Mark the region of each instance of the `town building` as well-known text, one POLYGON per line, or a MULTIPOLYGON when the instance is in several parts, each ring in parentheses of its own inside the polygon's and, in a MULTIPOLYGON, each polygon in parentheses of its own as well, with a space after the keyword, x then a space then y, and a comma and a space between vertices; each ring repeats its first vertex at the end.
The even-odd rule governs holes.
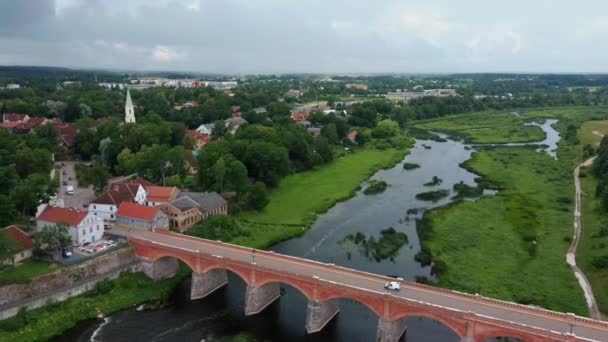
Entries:
POLYGON ((146 201, 146 206, 156 206, 168 203, 177 198, 179 191, 176 187, 152 186, 147 186, 146 189, 147 196, 146 201))
POLYGON ((232 117, 230 118, 225 120, 225 127, 228 128, 230 133, 233 134, 235 133, 237 129, 244 125, 248 123, 249 122, 245 119, 241 117, 232 117))
POLYGON ((15 246, 18 247, 11 256, 3 261, 4 264, 11 264, 13 265, 23 260, 30 258, 32 254, 34 247, 33 238, 32 240, 31 236, 15 226, 10 226, 0 229, 0 240, 7 239, 12 240, 15 246))
POLYGON ((161 208, 157 206, 152 207, 130 202, 123 202, 116 213, 116 223, 119 224, 146 230, 151 231, 157 229, 169 229, 169 222, 167 214, 165 214, 161 208))
POLYGON ((416 92, 402 91, 399 89, 395 92, 390 92, 385 95, 385 98, 389 100, 403 101, 407 102, 414 99, 425 97, 440 97, 457 96, 457 93, 455 89, 434 89, 424 90, 420 92, 416 92))
POLYGON ((214 128, 215 128, 215 123, 210 123, 206 124, 203 124, 199 126, 196 130, 198 133, 205 135, 211 136, 214 128))
POLYGON ((115 220, 118 207, 124 202, 133 202, 141 204, 145 203, 147 199, 147 193, 144 186, 136 181, 129 180, 127 183, 111 183, 106 192, 94 200, 89 205, 89 210, 94 216, 99 217, 106 223, 115 220))
POLYGON ((364 84, 356 83, 349 83, 351 84, 347 84, 344 86, 348 89, 352 89, 350 88, 361 90, 368 90, 368 85, 364 84))
POLYGON ((202 219, 206 219, 210 215, 228 215, 228 204, 226 200, 216 192, 181 192, 178 196, 178 198, 182 198, 187 197, 193 201, 197 203, 202 215, 202 219))
POLYGON ((187 130, 185 134, 190 137, 194 139, 194 144, 193 148, 196 150, 202 150, 207 143, 211 140, 211 135, 204 134, 200 133, 196 130, 187 130))
POLYGON ((60 223, 64 223, 68 225, 68 231, 73 244, 80 246, 88 242, 94 242, 102 239, 104 231, 103 219, 95 215, 91 212, 85 210, 47 206, 36 219, 36 229, 39 233, 47 227, 51 227, 60 223))
POLYGON ((168 216, 169 220, 169 228, 181 231, 190 230, 194 225, 202 220, 202 214, 198 203, 186 196, 175 199, 166 205, 160 206, 168 216))
POLYGON ((126 101, 125 106, 125 123, 134 123, 136 122, 134 108, 131 97, 129 89, 127 89, 126 101))

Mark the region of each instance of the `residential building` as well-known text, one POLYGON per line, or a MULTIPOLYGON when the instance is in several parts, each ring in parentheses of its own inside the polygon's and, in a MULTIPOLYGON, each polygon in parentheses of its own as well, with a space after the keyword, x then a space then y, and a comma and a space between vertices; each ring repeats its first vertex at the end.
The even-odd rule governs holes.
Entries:
POLYGON ((347 84, 344 86, 348 89, 353 88, 353 89, 364 90, 368 90, 368 85, 364 84, 356 83, 350 83, 352 84, 347 84))
POLYGON ((199 126, 196 130, 197 132, 202 134, 211 136, 214 128, 215 128, 215 123, 210 123, 206 124, 203 124, 199 126))
POLYGON ((0 240, 4 239, 8 239, 13 241, 17 247, 17 244, 19 247, 10 258, 4 260, 4 264, 15 264, 23 260, 30 258, 32 254, 34 248, 34 244, 31 236, 15 226, 8 226, 8 227, 0 229, 0 240))
POLYGON ((148 206, 156 206, 168 203, 177 198, 179 191, 176 187, 170 187, 158 186, 152 185, 154 186, 146 186, 146 191, 147 195, 146 204, 148 206))
POLYGON ((303 108, 298 108, 294 110, 292 110, 291 115, 291 117, 294 122, 298 122, 302 121, 307 120, 310 114, 310 110, 309 108, 305 108, 301 107, 303 108))
POLYGON ((264 107, 258 107, 253 109, 256 114, 260 114, 267 113, 267 109, 264 107))
POLYGON ((116 213, 116 223, 119 224, 134 227, 151 231, 155 229, 169 229, 169 223, 168 216, 157 206, 152 207, 130 202, 123 202, 116 213))
POLYGON ((25 114, 24 114, 7 113, 2 115, 3 119, 2 121, 5 123, 9 122, 12 123, 18 124, 19 123, 23 123, 29 120, 30 119, 29 115, 25 114))
POLYGON ((147 197, 147 193, 144 186, 137 182, 129 179, 128 183, 111 183, 106 192, 94 200, 89 205, 89 210, 94 216, 99 217, 105 222, 114 221, 116 218, 116 213, 119 206, 124 202, 133 202, 141 204, 145 204, 147 197))
POLYGON ((126 101, 125 106, 125 123, 134 123, 136 122, 134 108, 131 97, 129 89, 127 89, 126 101))
POLYGON ((161 206, 162 210, 168 215, 169 221, 169 228, 181 231, 189 230, 194 225, 202 220, 202 214, 198 203, 186 196, 176 199, 165 205, 161 206))
POLYGON ((420 92, 410 92, 408 91, 404 92, 399 89, 395 92, 390 92, 385 95, 385 98, 389 100, 406 101, 406 102, 415 99, 425 97, 440 97, 457 96, 456 89, 434 89, 424 90, 420 92))
POLYGON ((211 140, 211 135, 203 134, 195 130, 194 131, 190 130, 187 130, 185 135, 193 138, 195 143, 194 144, 193 148, 196 150, 202 150, 207 143, 211 140))
POLYGON ((21 86, 18 84, 7 84, 5 88, 8 89, 19 89, 21 86))
POLYGON ((178 198, 188 197, 192 200, 197 203, 202 215, 202 219, 206 218, 210 215, 228 215, 228 204, 226 200, 216 192, 181 192, 178 196, 178 198))
POLYGON ((234 134, 238 128, 248 123, 248 121, 241 117, 233 117, 225 120, 225 125, 229 130, 231 134, 234 134))
POLYGON ((48 227, 63 223, 67 224, 69 228, 69 234, 74 245, 82 245, 88 242, 94 242, 102 239, 104 230, 103 219, 95 215, 91 212, 85 210, 47 206, 36 219, 36 229, 39 232, 48 227))

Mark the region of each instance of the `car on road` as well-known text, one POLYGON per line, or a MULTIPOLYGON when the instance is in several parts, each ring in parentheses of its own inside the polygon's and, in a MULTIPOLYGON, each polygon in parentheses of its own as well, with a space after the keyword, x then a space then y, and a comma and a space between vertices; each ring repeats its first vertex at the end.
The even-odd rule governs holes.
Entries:
POLYGON ((64 180, 63 183, 63 185, 68 185, 68 182, 64 180))
POLYGON ((89 203, 88 202, 84 202, 83 204, 83 208, 84 206, 85 208, 89 206, 89 203))
POLYGON ((66 170, 63 170, 62 173, 64 175, 66 175, 67 174, 66 170))
POLYGON ((69 195, 73 195, 74 193, 74 187, 72 185, 68 185, 66 188, 66 194, 69 195))
POLYGON ((70 249, 66 248, 64 248, 62 252, 63 257, 67 258, 71 256, 72 256, 72 251, 70 249))
POLYGON ((62 161, 61 166, 65 166, 65 162, 64 164, 62 161))
POLYGON ((399 291, 400 289, 400 283, 396 281, 391 281, 387 283, 384 286, 385 289, 395 291, 399 291))
POLYGON ((70 180, 71 182, 72 178, 71 176, 67 178, 69 179, 67 180, 70 180))

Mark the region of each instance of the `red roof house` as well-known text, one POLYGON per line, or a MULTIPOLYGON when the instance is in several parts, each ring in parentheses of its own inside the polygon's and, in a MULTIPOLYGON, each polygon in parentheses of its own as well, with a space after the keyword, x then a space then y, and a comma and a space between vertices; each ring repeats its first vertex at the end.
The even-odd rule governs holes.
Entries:
POLYGON ((211 136, 210 135, 201 133, 195 130, 186 130, 186 135, 191 137, 195 139, 195 144, 194 149, 199 150, 200 150, 211 140, 211 136))
POLYGON ((7 114, 3 114, 3 122, 23 123, 24 122, 28 121, 30 119, 29 115, 25 114, 18 114, 11 113, 7 114))
POLYGON ((0 229, 0 240, 4 239, 8 239, 13 241, 21 247, 17 250, 16 250, 12 257, 8 259, 8 263, 13 264, 25 259, 31 257, 34 246, 33 240, 30 235, 15 226, 8 226, 8 227, 0 229))
POLYGON ((175 187, 150 186, 146 187, 147 193, 147 198, 146 203, 150 206, 156 206, 162 204, 168 203, 177 198, 179 190, 175 187))
POLYGON ((86 217, 88 213, 86 210, 82 210, 71 208, 63 208, 59 207, 47 206, 43 212, 39 215, 37 219, 43 221, 56 224, 59 223, 65 223, 72 227, 76 227, 86 217))
POLYGON ((116 213, 116 222, 119 224, 144 229, 148 230, 161 229, 168 229, 169 225, 168 216, 162 211, 160 207, 154 206, 146 206, 130 202, 123 202, 116 213))

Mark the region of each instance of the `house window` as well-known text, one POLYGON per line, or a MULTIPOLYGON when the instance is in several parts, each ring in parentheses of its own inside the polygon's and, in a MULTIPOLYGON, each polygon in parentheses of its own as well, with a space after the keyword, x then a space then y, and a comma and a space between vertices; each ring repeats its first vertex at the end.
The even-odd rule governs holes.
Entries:
POLYGON ((93 229, 94 228, 90 227, 90 233, 93 233, 93 229))
POLYGON ((111 215, 111 219, 114 219, 114 215, 112 213, 111 215))
POLYGON ((86 233, 86 231, 83 227, 82 232, 82 234, 85 235, 86 233))
POLYGON ((97 231, 101 230, 100 229, 100 226, 98 224, 97 226, 97 231))

